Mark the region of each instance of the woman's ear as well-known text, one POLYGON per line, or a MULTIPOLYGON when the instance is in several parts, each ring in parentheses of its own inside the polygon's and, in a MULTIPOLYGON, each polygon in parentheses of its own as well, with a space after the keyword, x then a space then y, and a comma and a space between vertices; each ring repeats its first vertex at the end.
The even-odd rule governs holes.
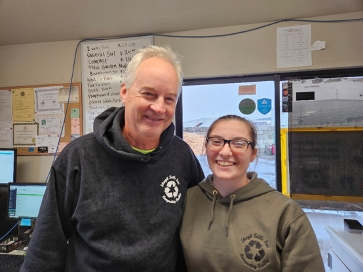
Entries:
POLYGON ((250 162, 253 162, 255 159, 257 155, 258 149, 256 148, 254 148, 252 152, 251 158, 250 162))

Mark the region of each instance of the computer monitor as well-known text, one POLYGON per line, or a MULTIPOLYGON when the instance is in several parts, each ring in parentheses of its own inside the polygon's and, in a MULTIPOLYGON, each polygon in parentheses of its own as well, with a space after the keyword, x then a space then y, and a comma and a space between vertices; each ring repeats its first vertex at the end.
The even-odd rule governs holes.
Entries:
POLYGON ((46 189, 47 183, 8 183, 8 219, 19 219, 27 218, 36 219, 38 215, 41 204, 46 189))
POLYGON ((16 182, 17 157, 17 149, 15 148, 0 148, 0 186, 6 187, 10 181, 12 183, 16 182))

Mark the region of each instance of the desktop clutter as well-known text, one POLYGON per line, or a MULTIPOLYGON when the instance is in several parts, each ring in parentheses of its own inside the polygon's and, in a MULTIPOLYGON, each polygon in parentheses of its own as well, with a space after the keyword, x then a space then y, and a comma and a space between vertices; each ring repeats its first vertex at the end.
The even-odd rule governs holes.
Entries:
POLYGON ((34 227, 34 222, 30 219, 20 219, 17 225, 17 235, 9 234, 4 240, 0 241, 0 272, 18 272, 20 269, 24 261, 28 244, 34 227))
MULTIPOLYGON (((18 272, 23 264, 25 258, 27 247, 31 238, 35 226, 36 220, 44 193, 46 187, 46 183, 38 183, 34 184, 30 183, 20 183, 12 182, 7 184, 6 189, 6 194, 2 193, 1 201, 2 203, 6 202, 6 205, 0 205, 0 208, 6 206, 6 210, 0 210, 0 216, 5 214, 6 223, 11 223, 12 225, 5 234, 1 233, 0 244, 0 272, 18 272)), ((11 224, 4 224, 5 226, 9 226, 11 224)), ((4 192, 4 185, 1 189, 4 192)), ((4 231, 3 227, 1 232, 4 231)))
POLYGON ((31 219, 24 218, 20 220, 19 220, 18 224, 17 235, 9 235, 3 239, 0 243, 0 253, 8 253, 19 248, 19 247, 23 245, 23 250, 26 249, 26 248, 29 243, 34 227, 34 221, 31 219))
POLYGON ((15 223, 13 226, 6 234, 0 233, 4 236, 0 240, 0 253, 8 253, 21 246, 26 248, 31 238, 35 225, 36 220, 45 191, 47 183, 23 183, 13 182, 7 184, 6 213, 6 219, 15 223))

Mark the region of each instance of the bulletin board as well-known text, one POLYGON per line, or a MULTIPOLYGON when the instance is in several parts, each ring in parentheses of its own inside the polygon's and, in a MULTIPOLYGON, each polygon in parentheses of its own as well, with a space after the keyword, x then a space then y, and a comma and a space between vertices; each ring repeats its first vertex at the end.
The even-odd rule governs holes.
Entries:
POLYGON ((82 83, 72 83, 72 89, 70 84, 55 84, 24 86, 7 87, 0 88, 0 147, 12 147, 17 148, 17 155, 53 155, 60 152, 71 141, 83 135, 82 98, 82 83))

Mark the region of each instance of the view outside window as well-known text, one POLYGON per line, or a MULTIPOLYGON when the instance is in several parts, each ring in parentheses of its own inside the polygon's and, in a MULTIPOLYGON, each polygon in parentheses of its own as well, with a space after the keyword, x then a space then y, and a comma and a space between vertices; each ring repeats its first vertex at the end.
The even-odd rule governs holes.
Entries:
POLYGON ((288 143, 289 179, 290 191, 292 198, 296 198, 300 195, 316 195, 348 197, 359 197, 363 195, 362 171, 363 159, 363 145, 362 141, 363 131, 363 77, 355 78, 334 78, 295 80, 281 85, 290 84, 291 87, 282 88, 290 91, 291 102, 288 108, 288 122, 281 122, 282 126, 288 127, 288 143))
POLYGON ((183 95, 183 138, 191 147, 199 160, 204 171, 205 175, 211 174, 205 154, 204 144, 206 133, 211 123, 219 117, 228 114, 233 114, 241 116, 253 122, 257 128, 258 134, 258 159, 250 165, 249 171, 256 171, 260 177, 266 180, 272 187, 276 188, 275 150, 275 119, 274 96, 275 90, 273 81, 265 81, 261 82, 226 83, 188 86, 183 86, 182 97, 183 95))
POLYGON ((281 112, 281 135, 287 135, 288 148, 282 145, 282 158, 286 153, 286 169, 291 199, 298 200, 307 195, 317 200, 299 201, 307 214, 317 236, 326 269, 328 272, 328 253, 331 247, 330 238, 325 229, 327 225, 336 229, 343 228, 343 218, 348 218, 362 220, 363 216, 362 207, 363 184, 362 180, 363 170, 363 80, 362 76, 352 78, 319 78, 281 82, 280 90, 288 89, 291 102, 282 99, 282 109, 284 104, 287 106, 287 112, 281 112), (341 201, 325 201, 328 197, 337 199, 341 201))

